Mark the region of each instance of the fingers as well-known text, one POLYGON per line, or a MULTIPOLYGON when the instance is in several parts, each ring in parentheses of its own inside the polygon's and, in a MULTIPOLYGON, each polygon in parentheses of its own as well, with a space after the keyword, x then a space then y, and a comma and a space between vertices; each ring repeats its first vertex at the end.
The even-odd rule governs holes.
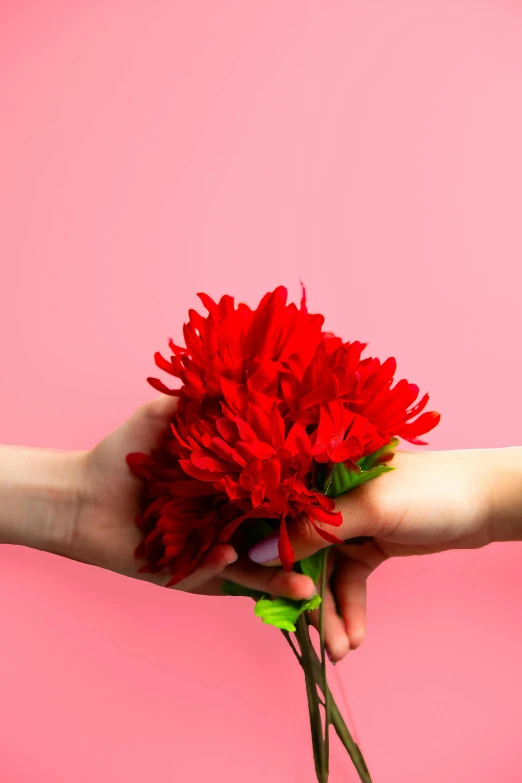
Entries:
POLYGON ((355 650, 363 641, 366 631, 366 605, 367 579, 372 570, 360 563, 354 563, 347 559, 340 562, 334 580, 334 588, 338 607, 342 617, 343 628, 349 639, 350 647, 355 650))
POLYGON ((294 572, 288 573, 279 568, 267 569, 244 560, 240 560, 228 568, 222 576, 231 581, 249 588, 275 596, 299 600, 311 598, 316 592, 314 583, 308 576, 294 572))
MULTIPOLYGON (((246 560, 237 562, 237 556, 233 548, 228 545, 220 545, 210 552, 202 566, 190 576, 175 585, 173 589, 208 595, 223 595, 223 581, 227 580, 259 592, 278 597, 284 597, 296 600, 310 599, 315 593, 315 586, 309 577, 296 573, 287 573, 278 568, 266 569, 251 563, 246 560)), ((162 575, 149 580, 164 584, 169 578, 162 575)))
POLYGON ((168 419, 173 415, 177 408, 178 404, 178 398, 164 394, 160 394, 159 396, 142 406, 141 410, 149 417, 153 419, 159 419, 161 423, 168 419))
MULTIPOLYGON (((372 482, 368 483, 338 499, 336 506, 342 515, 343 521, 340 527, 316 523, 317 527, 322 528, 342 541, 352 538, 374 534, 376 526, 375 515, 372 511, 372 504, 374 489, 369 486, 372 482)), ((303 516, 288 524, 288 533, 296 561, 301 560, 332 544, 323 538, 309 519, 303 516)), ((253 562, 267 566, 279 565, 278 544, 278 537, 274 536, 263 541, 250 549, 249 556, 253 562)))
MULTIPOLYGON (((93 451, 95 455, 94 463, 98 472, 104 474, 112 471, 114 464, 124 464, 124 457, 130 452, 143 452, 148 453, 158 446, 169 427, 169 423, 177 407, 177 398, 161 395, 161 396, 143 405, 129 418, 103 440, 93 451)), ((137 483, 133 477, 133 483, 137 483)))
POLYGON ((237 560, 237 554, 232 546, 223 544, 217 546, 209 553, 201 566, 191 575, 174 586, 174 589, 190 592, 198 590, 224 572, 224 570, 237 560))
POLYGON ((169 428, 169 423, 173 416, 177 408, 178 402, 177 398, 166 395, 160 395, 160 396, 142 406, 126 424, 130 424, 135 437, 143 441, 145 451, 155 447, 169 428))
POLYGON ((332 583, 338 609, 342 617, 344 627, 349 639, 351 649, 356 649, 362 642, 366 633, 367 613, 366 604, 368 576, 387 558, 376 544, 369 543, 363 546, 349 545, 337 548, 337 561, 332 583))
MULTIPOLYGON (((323 597, 324 628, 325 644, 330 660, 335 663, 343 659, 348 653, 350 649, 350 643, 343 619, 339 616, 333 594, 328 582, 323 597)), ((318 631, 320 630, 319 613, 319 608, 309 614, 310 621, 318 631)), ((336 553, 332 552, 330 555, 330 563, 332 564, 328 570, 331 571, 335 558, 336 553)))

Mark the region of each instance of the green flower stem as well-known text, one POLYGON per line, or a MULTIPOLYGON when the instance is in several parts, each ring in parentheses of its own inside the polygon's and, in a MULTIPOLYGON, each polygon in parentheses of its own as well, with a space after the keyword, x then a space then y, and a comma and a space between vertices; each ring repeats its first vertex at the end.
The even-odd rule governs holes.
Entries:
POLYGON ((326 590, 329 548, 324 548, 322 555, 321 584, 320 592, 321 598, 321 603, 319 608, 320 620, 320 646, 323 689, 325 711, 324 732, 324 752, 327 774, 329 770, 329 729, 331 721, 330 698, 330 692, 327 682, 325 637, 324 630, 324 598, 326 590))
POLYGON ((328 783, 328 773, 325 758, 325 750, 323 738, 321 716, 319 707, 320 703, 314 671, 314 662, 311 654, 312 644, 309 636, 308 625, 305 617, 302 613, 296 622, 296 636, 301 652, 299 660, 304 672, 307 693, 315 768, 319 783, 328 783))
MULTIPOLYGON (((372 783, 369 771, 358 745, 354 741, 328 686, 325 682, 322 665, 310 639, 307 622, 303 615, 298 620, 296 636, 301 652, 300 656, 297 651, 288 632, 282 631, 305 673, 309 703, 310 717, 317 777, 320 782, 327 781, 327 777, 319 777, 323 773, 321 765, 322 752, 315 749, 323 746, 321 728, 319 734, 321 739, 320 745, 317 736, 317 731, 312 722, 312 710, 310 698, 315 705, 323 703, 319 699, 317 691, 317 685, 325 697, 325 708, 328 701, 331 724, 348 753, 360 778, 361 783, 372 783)), ((321 727, 320 716, 314 713, 317 724, 321 727)))
POLYGON ((363 756, 359 747, 353 738, 331 693, 330 689, 326 686, 328 698, 323 690, 324 681, 323 676, 321 662, 313 646, 310 643, 312 663, 315 679, 325 698, 329 701, 331 713, 331 721, 340 739, 347 751, 358 773, 362 783, 372 783, 369 771, 363 756))

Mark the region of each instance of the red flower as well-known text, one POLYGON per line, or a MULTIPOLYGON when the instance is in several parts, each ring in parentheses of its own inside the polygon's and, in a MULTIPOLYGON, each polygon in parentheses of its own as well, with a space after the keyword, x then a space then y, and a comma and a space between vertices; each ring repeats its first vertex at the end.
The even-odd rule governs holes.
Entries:
POLYGON ((322 526, 342 523, 332 501, 313 487, 314 463, 354 462, 382 447, 395 435, 419 444, 418 436, 434 428, 440 417, 435 412, 419 415, 428 401, 427 394, 414 406, 419 388, 402 380, 392 387, 396 364, 394 360, 361 359, 363 343, 345 343, 321 330, 324 317, 307 313, 304 293, 300 309, 286 303, 286 290, 281 287, 264 297, 255 312, 225 295, 217 305, 207 295, 199 295, 210 315, 205 318, 192 310, 184 329, 185 349, 170 342, 172 353, 169 361, 156 353, 156 365, 183 381, 180 390, 170 390, 158 379, 148 379, 156 389, 179 397, 179 407, 160 448, 151 455, 132 454, 127 457, 131 470, 145 482, 142 513, 137 520, 145 535, 137 554, 147 559, 146 570, 172 572, 171 585, 184 578, 197 568, 206 552, 218 541, 237 541, 246 527, 261 519, 270 520, 279 533, 280 560, 288 571, 293 567, 293 553, 287 533, 287 522, 305 514, 322 536, 333 544, 339 540, 322 526))
POLYGON ((161 570, 169 564, 172 571, 171 585, 191 573, 211 546, 219 541, 229 541, 246 520, 273 519, 278 521, 281 563, 290 571, 293 564, 293 553, 286 530, 287 521, 304 514, 309 518, 319 534, 332 543, 340 543, 337 538, 316 523, 338 526, 342 521, 339 513, 334 511, 334 502, 311 488, 311 442, 305 428, 299 423, 285 422, 278 409, 278 402, 256 391, 243 394, 240 385, 228 381, 221 406, 209 405, 204 409, 198 401, 187 403, 183 418, 177 415, 161 448, 150 456, 139 454, 129 455, 128 462, 133 472, 147 482, 146 509, 137 521, 146 536, 137 554, 147 558, 151 570, 161 570), (239 409, 245 409, 244 417, 238 413, 239 409))
POLYGON ((397 360, 391 358, 382 363, 377 359, 368 358, 361 361, 361 354, 366 345, 358 342, 344 343, 338 338, 325 336, 300 383, 297 378, 289 378, 283 385, 283 395, 294 419, 313 429, 312 454, 316 461, 336 463, 348 460, 355 461, 376 451, 396 436, 419 445, 425 445, 418 437, 434 428, 440 419, 439 413, 425 413, 415 419, 425 407, 429 398, 427 394, 414 406, 420 389, 402 379, 392 388, 397 360))
MULTIPOLYGON (((197 400, 205 396, 221 396, 221 379, 226 378, 277 398, 279 373, 286 372, 301 377, 323 338, 321 330, 324 319, 322 315, 311 315, 307 313, 304 291, 300 310, 294 304, 286 305, 287 290, 280 286, 274 292, 266 294, 255 311, 241 303, 235 309, 233 298, 224 295, 218 305, 205 294, 198 295, 210 314, 205 318, 193 310, 189 310, 189 323, 184 325, 185 349, 169 342, 172 353, 170 360, 165 360, 159 352, 154 355, 159 368, 182 380, 184 394, 197 400)), ((180 391, 171 391, 158 379, 148 378, 151 385, 159 391, 178 396, 180 391)))

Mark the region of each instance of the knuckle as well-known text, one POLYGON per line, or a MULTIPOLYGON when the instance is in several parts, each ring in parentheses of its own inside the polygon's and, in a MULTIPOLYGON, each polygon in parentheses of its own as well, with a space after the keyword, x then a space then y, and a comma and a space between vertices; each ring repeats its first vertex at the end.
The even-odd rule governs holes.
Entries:
POLYGON ((286 584, 288 580, 288 575, 283 571, 279 568, 272 568, 266 583, 269 588, 275 589, 279 589, 283 588, 286 584))
POLYGON ((298 519, 293 528, 294 537, 298 538, 301 543, 315 543, 319 540, 322 540, 314 528, 311 521, 308 517, 304 516, 298 519))
POLYGON ((386 530, 395 524, 397 513, 393 499, 387 491, 387 488, 377 481, 373 480, 364 485, 364 492, 356 492, 352 497, 350 493, 338 499, 338 507, 342 514, 343 520, 342 532, 346 537, 359 536, 365 536, 380 537, 384 535, 386 530))

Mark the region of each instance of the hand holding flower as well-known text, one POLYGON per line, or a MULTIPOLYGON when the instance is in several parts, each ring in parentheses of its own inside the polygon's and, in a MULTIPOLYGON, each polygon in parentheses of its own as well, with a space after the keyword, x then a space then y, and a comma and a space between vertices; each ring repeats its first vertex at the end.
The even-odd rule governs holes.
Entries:
MULTIPOLYGON (((373 571, 391 557, 430 554, 452 549, 478 548, 495 541, 522 540, 522 448, 425 452, 397 451, 392 463, 397 469, 384 478, 371 481, 337 499, 337 508, 342 514, 343 522, 335 533, 348 543, 331 548, 329 559, 331 576, 325 598, 326 642, 333 660, 338 661, 362 643, 366 629, 366 602, 367 580, 373 571)), ((297 561, 328 545, 304 517, 288 526, 289 538, 297 561)), ((270 566, 278 563, 276 538, 268 538, 250 550, 252 561, 270 566)), ((317 625, 316 612, 313 621, 317 625)))

